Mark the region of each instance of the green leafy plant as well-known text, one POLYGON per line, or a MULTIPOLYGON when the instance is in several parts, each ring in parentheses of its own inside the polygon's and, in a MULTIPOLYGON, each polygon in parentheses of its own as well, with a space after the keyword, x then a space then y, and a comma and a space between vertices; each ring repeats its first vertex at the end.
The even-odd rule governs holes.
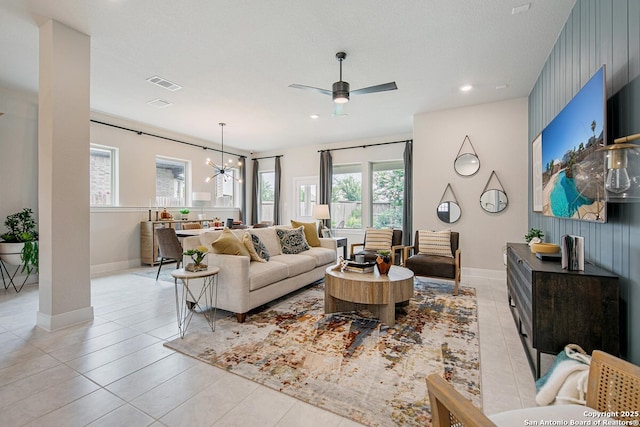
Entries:
POLYGON ((30 274, 33 271, 38 271, 39 263, 39 257, 38 234, 36 230, 36 222, 33 216, 33 211, 29 208, 25 208, 17 213, 7 216, 4 224, 9 231, 0 235, 0 237, 4 242, 11 243, 24 243, 21 256, 23 262, 21 272, 26 272, 30 274))
POLYGON ((377 253, 378 254, 382 256, 390 256, 391 252, 390 250, 378 250, 377 253))
POLYGON ((182 210, 181 208, 179 212, 184 215, 186 215, 190 213, 190 210, 187 208, 183 208, 182 210))
POLYGON ((194 249, 190 249, 182 253, 185 255, 190 256, 193 261, 195 265, 200 265, 208 252, 207 248, 203 246, 198 246, 198 247, 194 249))
POLYGON ((529 243, 532 239, 536 237, 541 239, 542 240, 544 236, 544 235, 540 229, 531 228, 527 234, 524 237, 527 243, 529 243))

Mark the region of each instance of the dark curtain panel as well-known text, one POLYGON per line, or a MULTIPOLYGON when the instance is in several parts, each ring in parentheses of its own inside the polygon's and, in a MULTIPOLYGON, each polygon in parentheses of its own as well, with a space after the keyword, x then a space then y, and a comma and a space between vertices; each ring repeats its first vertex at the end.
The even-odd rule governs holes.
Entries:
MULTIPOLYGON (((332 157, 330 151, 322 151, 320 157, 319 186, 319 192, 318 196, 319 204, 325 204, 330 206, 332 195, 332 157)), ((330 220, 323 220, 323 224, 325 227, 330 228, 330 220)))
POLYGON ((251 203, 252 207, 251 220, 251 224, 257 224, 259 221, 258 214, 260 206, 258 202, 259 198, 260 187, 259 180, 259 162, 257 159, 253 159, 252 164, 252 186, 251 203))
POLYGON ((280 224, 281 217, 280 212, 280 201, 281 179, 281 168, 280 157, 276 155, 275 161, 274 194, 274 224, 280 224))
POLYGON ((246 164, 246 159, 240 156, 239 161, 241 164, 239 168, 240 170, 240 177, 242 185, 241 195, 242 199, 241 198, 240 215, 240 220, 245 224, 247 220, 247 197, 246 164))
POLYGON ((412 141, 407 141, 405 144, 404 157, 404 184, 403 217, 403 245, 411 245, 413 231, 412 224, 412 196, 413 192, 412 185, 412 169, 413 171, 412 162, 413 157, 412 150, 412 141))

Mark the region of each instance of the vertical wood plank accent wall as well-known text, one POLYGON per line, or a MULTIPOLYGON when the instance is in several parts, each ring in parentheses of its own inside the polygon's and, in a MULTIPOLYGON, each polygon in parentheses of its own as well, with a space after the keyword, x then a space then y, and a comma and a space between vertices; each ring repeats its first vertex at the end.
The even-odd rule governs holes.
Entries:
MULTIPOLYGON (((640 132, 640 31, 640 0, 577 0, 575 5, 529 96, 529 143, 533 140, 602 65, 606 65, 607 117, 607 142, 611 144, 614 138, 640 132)), ((640 204, 608 204, 608 222, 604 224, 548 217, 532 211, 531 172, 531 149, 529 145, 529 226, 543 230, 546 241, 558 243, 561 235, 570 234, 584 236, 586 249, 585 259, 620 276, 621 314, 621 351, 624 358, 640 365, 640 204)))

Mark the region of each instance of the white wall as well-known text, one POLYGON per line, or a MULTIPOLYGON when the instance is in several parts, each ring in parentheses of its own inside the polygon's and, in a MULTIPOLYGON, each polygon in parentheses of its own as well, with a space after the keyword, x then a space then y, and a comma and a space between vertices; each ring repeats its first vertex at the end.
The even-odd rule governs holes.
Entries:
MULTIPOLYGON (((4 221, 7 216, 20 211, 24 208, 32 208, 37 219, 38 211, 38 152, 37 148, 38 142, 37 126, 38 114, 38 99, 37 95, 0 87, 0 112, 4 113, 0 118, 0 234, 5 232, 4 221)), ((24 276, 18 275, 15 279, 16 284, 22 283, 24 276)), ((37 283, 37 276, 31 276, 27 283, 37 283)), ((13 266, 7 266, 13 274, 13 266)))
POLYGON ((37 131, 38 103, 37 95, 29 94, 0 87, 0 112, 5 113, 0 118, 0 218, 0 232, 6 231, 3 224, 7 215, 15 213, 27 207, 33 209, 37 216, 38 192, 37 170, 38 172, 37 131))
MULTIPOLYGON (((140 265, 139 222, 148 220, 148 211, 151 200, 152 218, 155 218, 155 161, 157 155, 184 160, 190 162, 192 179, 187 179, 187 193, 190 197, 192 192, 211 192, 213 197, 213 183, 205 183, 204 179, 212 173, 213 169, 205 164, 205 159, 209 157, 216 159, 220 153, 142 134, 132 132, 91 122, 91 143, 109 146, 118 148, 119 168, 119 196, 120 208, 92 208, 91 213, 91 259, 92 273, 106 272, 140 265)), ((195 144, 218 148, 219 144, 192 138, 93 111, 90 117, 94 120, 195 144)), ((232 208, 212 208, 212 202, 201 202, 208 218, 217 217, 239 219, 239 210, 232 208)), ((194 220, 202 210, 200 204, 196 207, 191 204, 189 218, 194 220)), ((179 217, 179 208, 168 208, 175 218, 179 217)), ((231 148, 232 153, 248 154, 231 148)))
MULTIPOLYGON (((295 198, 297 194, 294 187, 295 178, 308 177, 313 177, 317 179, 319 175, 320 155, 319 150, 356 146, 360 148, 345 150, 332 151, 333 165, 361 163, 364 165, 363 174, 367 174, 368 162, 376 162, 403 159, 404 143, 364 148, 359 147, 363 145, 407 140, 412 138, 412 134, 399 134, 381 137, 347 141, 337 143, 317 145, 306 145, 295 148, 267 152, 255 153, 254 157, 277 155, 284 155, 281 159, 282 178, 281 185, 282 202, 281 207, 281 223, 288 224, 291 219, 298 220, 309 220, 309 218, 298 218, 295 214, 295 198)), ((348 244, 362 242, 364 234, 362 230, 337 230, 338 235, 348 237, 348 244)), ((274 170, 273 159, 260 160, 260 170, 274 170)), ((364 205, 369 199, 369 194, 365 192, 362 198, 364 205)), ((367 219, 363 217, 363 224, 367 224, 367 219)))
MULTIPOLYGON (((91 122, 91 143, 118 147, 120 163, 120 207, 110 208, 92 208, 90 214, 91 228, 91 273, 97 273, 111 271, 140 265, 139 223, 148 219, 149 200, 155 200, 155 156, 159 155, 183 159, 191 162, 193 187, 187 192, 198 191, 213 192, 212 184, 208 184, 203 181, 212 171, 204 162, 207 156, 215 158, 219 153, 102 125, 91 122)), ((5 113, 0 118, 0 201, 0 220, 4 221, 7 215, 20 211, 23 207, 31 207, 37 215, 38 211, 38 113, 37 95, 0 87, 0 112, 5 113)), ((91 112, 92 119, 201 145, 219 148, 217 143, 196 139, 96 112, 91 112)), ((205 202, 203 208, 208 217, 239 218, 239 210, 231 208, 212 208, 212 202, 205 202)), ((196 219, 201 210, 200 205, 191 208, 190 218, 196 219)), ((248 153, 231 149, 235 153, 248 155, 248 153)), ((176 216, 178 208, 168 210, 176 216)), ((0 223, 0 233, 5 231, 4 225, 0 223)), ((250 164, 246 175, 251 177, 250 164)))
POLYGON ((509 241, 522 242, 527 230, 527 167, 528 125, 527 98, 520 98, 502 102, 422 114, 414 116, 414 230, 423 229, 439 230, 449 228, 459 232, 463 267, 504 271, 502 248, 509 241), (503 212, 495 214, 486 213, 479 205, 479 199, 493 169, 496 173, 509 199, 509 205, 503 212), (468 135, 480 160, 480 170, 472 177, 462 177, 454 171, 453 164, 465 136, 468 135), (447 225, 438 220, 435 210, 448 183, 452 186, 462 212, 461 218, 457 223, 447 225))
MULTIPOLYGON (((254 153, 256 157, 282 154, 282 224, 294 218, 293 180, 298 177, 319 176, 319 150, 410 139, 414 139, 414 229, 442 229, 448 227, 437 219, 436 206, 447 184, 451 183, 462 209, 462 218, 450 228, 462 232, 463 267, 504 271, 501 250, 506 241, 522 241, 527 229, 527 100, 523 99, 423 114, 414 117, 414 133, 390 135, 383 137, 254 153), (481 210, 479 203, 480 194, 492 170, 496 171, 509 197, 509 207, 501 214, 489 214, 481 210), (469 136, 481 160, 481 169, 475 176, 466 178, 458 176, 453 169, 453 162, 465 135, 469 136)), ((216 153, 198 148, 91 123, 91 143, 120 147, 121 208, 99 208, 91 210, 91 264, 93 273, 139 265, 139 222, 147 219, 149 202, 155 195, 155 158, 157 154, 191 160, 193 170, 193 191, 212 191, 202 180, 210 171, 203 163, 203 159, 216 153)), ((0 219, 27 206, 37 211, 37 96, 0 88, 0 111, 6 114, 0 118, 0 180, 13 185, 0 185, 0 219)), ((361 149, 333 151, 334 164, 400 159, 405 145, 395 144, 361 149)), ((217 147, 215 143, 195 139, 98 113, 92 112, 93 119, 195 143, 217 147)), ((208 206, 204 212, 223 218, 238 217, 238 211, 214 209, 208 206)), ((342 233, 353 243, 363 240, 361 231, 342 233)), ((273 169, 273 159, 261 160, 261 170, 273 169)), ((247 162, 247 180, 251 178, 251 163, 247 162)), ((200 208, 193 208, 191 214, 195 218, 200 208)))

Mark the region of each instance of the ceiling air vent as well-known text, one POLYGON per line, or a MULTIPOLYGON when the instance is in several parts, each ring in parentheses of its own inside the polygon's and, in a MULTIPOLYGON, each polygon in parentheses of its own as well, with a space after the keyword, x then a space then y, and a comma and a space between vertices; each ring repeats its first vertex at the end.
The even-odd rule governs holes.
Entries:
POLYGON ((155 100, 148 101, 147 104, 151 105, 157 108, 163 108, 172 105, 172 103, 168 101, 160 99, 153 99, 155 100))
POLYGON ((179 85, 158 76, 154 76, 147 79, 148 82, 154 84, 171 91, 176 91, 182 88, 183 87, 179 85))

